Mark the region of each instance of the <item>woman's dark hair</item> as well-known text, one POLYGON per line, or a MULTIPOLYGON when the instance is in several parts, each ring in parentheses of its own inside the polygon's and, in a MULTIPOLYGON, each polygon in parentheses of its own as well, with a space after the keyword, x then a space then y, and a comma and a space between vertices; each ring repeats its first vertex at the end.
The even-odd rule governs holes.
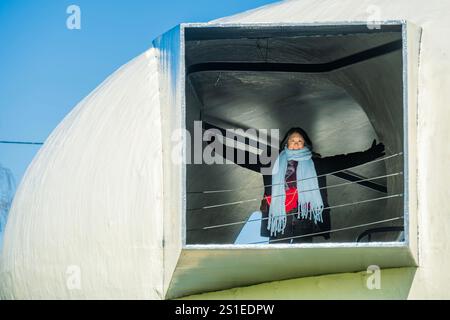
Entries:
POLYGON ((286 145, 289 138, 291 134, 295 133, 299 133, 304 139, 305 141, 305 145, 310 149, 313 154, 320 157, 320 154, 315 153, 313 150, 313 144, 306 131, 299 127, 293 127, 288 130, 284 137, 281 141, 280 148, 280 150, 284 149, 285 144, 286 145))

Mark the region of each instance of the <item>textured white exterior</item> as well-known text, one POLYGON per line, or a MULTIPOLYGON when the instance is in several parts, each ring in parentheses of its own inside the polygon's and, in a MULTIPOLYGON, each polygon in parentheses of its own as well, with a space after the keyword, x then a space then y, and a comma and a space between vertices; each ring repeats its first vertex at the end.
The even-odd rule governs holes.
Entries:
MULTIPOLYGON (((163 254, 161 245, 163 220, 162 185, 161 128, 155 53, 151 49, 119 70, 76 107, 53 132, 28 169, 18 189, 7 225, 1 262, 0 295, 4 298, 163 298, 163 254), (81 289, 69 290, 67 268, 75 265, 81 268, 81 289)), ((419 1, 415 0, 300 0, 280 2, 233 16, 211 21, 215 23, 255 23, 396 20, 405 19, 422 28, 420 67, 418 76, 417 145, 419 149, 417 163, 419 250, 420 267, 416 271, 408 298, 449 298, 450 268, 449 246, 450 212, 444 204, 450 197, 448 160, 450 156, 448 140, 450 136, 450 115, 448 109, 450 78, 450 40, 445 36, 450 30, 450 3, 442 0, 419 1)))
POLYGON ((53 132, 30 165, 17 191, 9 217, 5 234, 3 255, 1 261, 1 281, 0 290, 2 298, 94 298, 137 298, 160 299, 162 295, 162 184, 161 135, 156 49, 150 49, 118 70, 73 109, 53 132))

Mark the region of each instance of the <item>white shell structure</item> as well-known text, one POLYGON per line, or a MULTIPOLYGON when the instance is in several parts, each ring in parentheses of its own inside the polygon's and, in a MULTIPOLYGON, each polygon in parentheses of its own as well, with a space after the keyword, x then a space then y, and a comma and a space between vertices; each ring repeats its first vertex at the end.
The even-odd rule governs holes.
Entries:
MULTIPOLYGON (((10 211, 4 236, 0 268, 0 298, 8 299, 165 299, 176 259, 164 253, 163 234, 164 217, 163 209, 171 204, 163 201, 164 179, 162 120, 167 114, 160 102, 171 97, 165 97, 165 91, 160 89, 162 80, 171 76, 159 73, 165 69, 158 67, 161 52, 153 47, 119 69, 73 109, 51 134, 28 168, 19 186, 10 211)), ((421 28, 420 65, 417 77, 417 141, 413 143, 417 149, 417 200, 419 265, 413 276, 408 298, 449 298, 450 268, 449 247, 450 213, 445 204, 450 197, 448 160, 450 156, 448 140, 450 136, 450 114, 448 110, 450 79, 450 40, 445 36, 450 30, 450 2, 435 0, 425 1, 411 0, 293 0, 278 2, 232 16, 214 20, 210 24, 281 23, 299 23, 406 20, 421 28)))
POLYGON ((4 298, 31 298, 36 299, 51 298, 137 298, 158 299, 162 297, 162 240, 161 216, 156 212, 161 212, 161 168, 160 115, 155 53, 151 49, 118 70, 72 110, 50 136, 29 167, 17 192, 9 215, 4 240, 1 293, 4 298))

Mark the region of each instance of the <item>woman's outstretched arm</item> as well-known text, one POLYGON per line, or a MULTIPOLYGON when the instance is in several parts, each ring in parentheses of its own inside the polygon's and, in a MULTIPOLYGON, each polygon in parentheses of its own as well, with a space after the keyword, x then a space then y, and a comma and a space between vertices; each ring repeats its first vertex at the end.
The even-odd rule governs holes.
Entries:
POLYGON ((383 143, 376 143, 376 139, 374 139, 370 148, 364 151, 350 153, 346 154, 342 154, 321 158, 319 160, 321 168, 320 172, 328 172, 326 173, 342 170, 359 165, 363 164, 376 159, 386 154, 384 151, 385 147, 383 143))
MULTIPOLYGON (((221 142, 217 142, 215 146, 220 146, 213 149, 216 155, 220 155, 221 157, 238 165, 242 167, 256 172, 261 173, 261 168, 266 166, 261 162, 260 155, 252 154, 246 150, 239 149, 235 146, 230 146, 226 145, 221 142)), ((212 147, 213 140, 207 144, 212 147)), ((216 139, 216 137, 213 138, 216 139)))

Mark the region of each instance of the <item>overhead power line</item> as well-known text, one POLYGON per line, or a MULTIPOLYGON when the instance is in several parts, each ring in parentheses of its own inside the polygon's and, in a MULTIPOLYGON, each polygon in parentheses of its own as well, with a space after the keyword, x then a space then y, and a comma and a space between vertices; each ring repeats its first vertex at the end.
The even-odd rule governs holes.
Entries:
POLYGON ((12 141, 0 140, 0 143, 5 144, 12 144, 29 145, 42 145, 45 143, 41 142, 33 142, 17 141, 12 141))

